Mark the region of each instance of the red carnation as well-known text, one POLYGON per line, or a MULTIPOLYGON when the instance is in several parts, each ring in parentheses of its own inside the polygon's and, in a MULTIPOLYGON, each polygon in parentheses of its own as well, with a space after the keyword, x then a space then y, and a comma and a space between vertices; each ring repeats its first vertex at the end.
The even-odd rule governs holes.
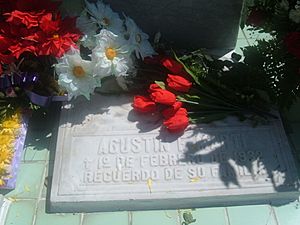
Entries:
POLYGON ((155 102, 158 103, 166 105, 173 105, 176 101, 176 97, 172 92, 162 89, 158 89, 156 90, 150 94, 151 99, 155 102))
POLYGON ((177 114, 177 112, 182 106, 182 102, 175 102, 173 105, 167 108, 162 111, 162 114, 165 119, 167 119, 175 115, 176 112, 177 114))
POLYGON ((41 28, 44 32, 40 34, 40 38, 45 41, 39 46, 40 52, 39 50, 39 55, 52 55, 56 57, 60 57, 67 51, 72 47, 70 46, 76 47, 75 42, 79 40, 81 32, 76 28, 76 18, 66 18, 62 20, 59 16, 56 20, 52 20, 52 14, 47 14, 42 18, 41 23, 41 28))
POLYGON ((190 89, 192 85, 192 83, 186 79, 181 76, 168 74, 167 82, 169 87, 173 89, 174 90, 181 92, 185 92, 183 93, 189 92, 190 89))
POLYGON ((174 116, 168 119, 163 123, 166 128, 167 128, 169 132, 175 133, 179 133, 184 131, 187 127, 189 124, 189 119, 186 115, 176 114, 174 116))
POLYGON ((46 33, 51 33, 55 32, 59 30, 59 26, 61 22, 60 18, 56 20, 52 20, 53 16, 52 13, 47 13, 41 18, 40 25, 41 30, 46 33))
POLYGON ((288 34, 287 34, 285 38, 284 37, 284 42, 289 52, 293 55, 299 59, 300 59, 300 32, 292 32, 288 34))
POLYGON ((184 72, 185 72, 184 69, 183 65, 177 61, 171 58, 167 57, 166 57, 161 60, 162 65, 174 74, 180 74, 184 72))
POLYGON ((143 96, 138 95, 134 97, 133 107, 136 111, 144 113, 148 113, 155 112, 156 110, 156 105, 150 98, 143 96))
POLYGON ((40 18, 41 20, 41 16, 43 13, 25 12, 21 12, 21 11, 16 10, 12 12, 4 14, 6 16, 8 16, 7 20, 5 20, 11 24, 18 25, 23 24, 29 29, 33 27, 38 27, 39 23, 40 18))
POLYGON ((25 52, 30 52, 34 54, 36 54, 37 49, 36 48, 36 47, 32 45, 32 44, 28 42, 30 41, 22 41, 21 43, 21 41, 17 44, 9 47, 9 51, 10 51, 12 55, 18 59, 22 53, 23 54, 25 52))

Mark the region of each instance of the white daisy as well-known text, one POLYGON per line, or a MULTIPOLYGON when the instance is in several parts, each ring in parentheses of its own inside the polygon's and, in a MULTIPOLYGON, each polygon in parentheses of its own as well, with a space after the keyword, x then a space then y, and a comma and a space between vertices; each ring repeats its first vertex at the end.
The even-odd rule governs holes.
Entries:
POLYGON ((109 30, 116 34, 118 34, 124 32, 123 22, 120 18, 118 14, 112 11, 112 10, 109 6, 98 0, 96 3, 91 3, 86 0, 85 0, 86 4, 86 8, 87 12, 91 15, 94 20, 101 28, 109 30))
POLYGON ((58 64, 55 65, 56 72, 59 76, 58 82, 61 87, 65 89, 68 93, 69 100, 80 95, 84 96, 88 99, 90 99, 90 94, 93 93, 95 88, 101 86, 101 77, 97 76, 97 77, 93 76, 94 64, 90 61, 84 60, 81 58, 79 50, 73 48, 58 60, 58 64))
POLYGON ((149 41, 148 42, 149 36, 142 31, 131 18, 127 17, 125 17, 126 19, 125 24, 126 24, 128 39, 129 37, 129 42, 133 47, 134 50, 137 58, 140 59, 140 58, 143 59, 148 56, 152 56, 152 55, 156 54, 149 41))
POLYGON ((81 41, 82 45, 87 48, 92 49, 96 46, 95 39, 96 31, 98 28, 97 24, 89 18, 86 12, 87 11, 83 11, 80 16, 80 17, 77 18, 76 25, 83 34, 84 34, 80 41, 81 41))
POLYGON ((96 42, 97 46, 93 49, 92 54, 92 59, 95 63, 95 74, 107 76, 113 75, 118 76, 122 76, 127 75, 127 72, 131 66, 132 62, 130 58, 131 53, 128 45, 125 39, 121 36, 116 35, 106 29, 102 29, 100 34, 96 35, 96 42))

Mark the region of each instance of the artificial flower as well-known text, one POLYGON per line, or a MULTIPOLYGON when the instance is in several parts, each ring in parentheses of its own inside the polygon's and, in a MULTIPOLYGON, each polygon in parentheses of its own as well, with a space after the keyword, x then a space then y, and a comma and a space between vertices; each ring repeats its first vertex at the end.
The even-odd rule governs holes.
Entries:
POLYGON ((9 50, 13 56, 17 59, 25 52, 30 52, 34 54, 36 54, 37 49, 36 46, 30 44, 29 41, 23 40, 16 44, 9 47, 9 50))
POLYGON ((6 21, 12 24, 17 25, 23 24, 29 29, 33 27, 37 27, 39 26, 39 22, 43 13, 27 12, 23 12, 16 10, 12 11, 14 12, 3 14, 8 17, 6 21))
POLYGON ((40 26, 43 31, 39 33, 40 37, 39 38, 42 42, 39 48, 39 55, 51 55, 59 58, 72 47, 76 46, 75 42, 79 40, 81 33, 76 27, 76 19, 67 17, 68 18, 61 19, 58 15, 58 17, 54 19, 52 14, 47 14, 42 17, 40 26))
POLYGON ((118 76, 127 75, 127 72, 131 66, 130 51, 126 41, 122 36, 115 35, 110 31, 102 28, 100 34, 96 35, 96 42, 97 46, 93 49, 92 54, 92 58, 96 63, 95 69, 95 73, 107 76, 113 75, 118 76))
POLYGON ((0 121, 0 186, 2 186, 6 184, 6 180, 10 177, 10 165, 12 161, 14 152, 16 138, 18 137, 19 129, 21 126, 21 118, 19 110, 17 110, 17 112, 13 115, 7 118, 2 121, 0 121))
MULTIPOLYGON (((17 4, 23 2, 20 0, 15 6, 17 10, 5 14, 7 18, 4 22, 0 20, 0 39, 5 39, 4 46, 2 45, 4 40, 0 40, 1 45, 0 50, 0 62, 6 64, 10 64, 6 61, 12 62, 11 57, 13 57, 15 62, 24 52, 29 52, 35 55, 51 55, 57 57, 61 57, 65 52, 69 50, 71 46, 75 46, 75 42, 80 38, 81 32, 75 27, 75 18, 65 17, 63 20, 58 13, 54 13, 42 8, 43 5, 51 7, 55 5, 41 3, 38 5, 31 7, 42 9, 39 11, 20 11, 17 4)), ((35 4, 38 2, 28 0, 24 2, 35 4)), ((19 8, 23 8, 24 5, 19 7, 19 8)), ((29 9, 31 9, 29 5, 29 9)))
POLYGON ((7 178, 8 172, 8 164, 3 161, 2 163, 0 160, 0 186, 6 185, 4 184, 6 183, 5 180, 7 178))
POLYGON ((138 112, 147 113, 151 113, 156 111, 157 109, 155 102, 154 102, 149 98, 144 96, 136 95, 138 96, 134 96, 133 108, 138 112))
POLYGON ((173 105, 176 101, 176 96, 171 92, 167 90, 162 89, 158 89, 154 91, 149 95, 154 102, 166 105, 173 105))
POLYGON ((86 47, 90 49, 92 49, 96 47, 96 40, 95 36, 96 34, 97 26, 95 22, 91 21, 86 13, 86 11, 83 11, 79 17, 77 18, 76 25, 79 30, 84 34, 81 39, 80 41, 84 47, 86 47))
POLYGON ((71 99, 80 95, 84 96, 88 99, 90 99, 90 94, 93 93, 95 88, 101 86, 101 76, 93 76, 94 66, 93 62, 85 60, 81 58, 79 50, 72 48, 61 58, 59 60, 58 64, 55 65, 56 72, 59 76, 58 84, 67 91, 69 99, 71 99))
POLYGON ((148 42, 149 36, 142 31, 131 18, 127 17, 126 16, 125 25, 126 23, 127 32, 128 40, 130 44, 135 52, 137 58, 140 59, 144 60, 145 57, 148 57, 156 54, 149 41, 148 42))
POLYGON ((1 162, 9 163, 11 160, 13 155, 13 151, 12 153, 11 148, 7 148, 4 146, 0 146, 0 162, 1 162))
POLYGON ((299 59, 300 59, 300 32, 290 32, 292 33, 288 33, 286 37, 284 38, 284 42, 286 46, 288 51, 293 55, 299 59))
POLYGON ((289 16, 290 20, 291 20, 296 23, 300 23, 300 8, 296 8, 298 9, 294 9, 290 10, 289 16))
POLYGON ((188 80, 184 78, 181 76, 168 74, 167 82, 168 86, 174 90, 185 93, 189 92, 190 88, 192 87, 192 83, 188 80))
POLYGON ((185 73, 185 71, 183 65, 177 61, 169 57, 165 57, 161 60, 161 64, 170 71, 174 74, 180 74, 185 73))
POLYGON ((152 93, 153 92, 162 88, 157 84, 155 82, 153 85, 152 83, 149 87, 148 92, 152 93))
POLYGON ((12 116, 11 119, 6 119, 6 120, 2 122, 1 126, 3 127, 1 128, 8 129, 19 129, 20 127, 20 118, 15 116, 12 116))
POLYGON ((166 127, 169 132, 174 133, 178 133, 182 132, 186 129, 189 124, 189 118, 185 115, 179 114, 175 114, 174 116, 168 119, 163 123, 165 127, 166 127))
POLYGON ((162 114, 165 119, 168 119, 175 115, 182 106, 183 105, 182 102, 175 102, 173 105, 167 108, 162 111, 162 114))
POLYGON ((87 12, 91 15, 93 20, 102 28, 110 31, 116 34, 120 34, 124 31, 123 22, 117 13, 113 12, 109 5, 104 4, 102 1, 98 1, 95 3, 90 2, 86 0, 85 0, 87 12))

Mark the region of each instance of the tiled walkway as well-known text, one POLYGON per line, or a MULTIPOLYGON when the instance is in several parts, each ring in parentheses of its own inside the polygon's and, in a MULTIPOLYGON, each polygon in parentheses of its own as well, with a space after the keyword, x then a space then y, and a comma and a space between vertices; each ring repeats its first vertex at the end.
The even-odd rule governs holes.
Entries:
MULTIPOLYGON (((206 208, 191 210, 176 210, 133 212, 100 213, 84 214, 46 214, 46 201, 48 181, 48 170, 53 164, 53 158, 49 152, 49 148, 52 139, 51 134, 54 124, 55 118, 41 118, 31 122, 22 161, 16 189, 7 193, 1 192, 11 203, 8 212, 7 217, 5 221, 0 221, 0 225, 4 224, 7 225, 189 225, 184 223, 183 217, 183 213, 190 212, 196 221, 190 225, 300 225, 300 204, 297 202, 282 206, 261 205, 232 207, 206 208)), ((296 150, 300 151, 300 108, 298 105, 298 110, 294 109, 287 114, 287 129, 296 150)), ((240 31, 237 48, 245 46, 254 42, 258 35, 240 31)))

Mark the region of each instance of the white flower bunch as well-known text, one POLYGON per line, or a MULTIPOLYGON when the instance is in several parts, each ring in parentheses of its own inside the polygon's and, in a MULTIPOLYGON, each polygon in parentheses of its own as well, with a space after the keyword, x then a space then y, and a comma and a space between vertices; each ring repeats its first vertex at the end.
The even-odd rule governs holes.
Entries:
POLYGON ((59 76, 59 84, 69 93, 69 99, 82 95, 89 99, 95 88, 101 86, 101 79, 108 76, 114 76, 119 77, 128 75, 128 71, 134 70, 134 61, 137 59, 142 60, 146 57, 156 54, 149 41, 149 36, 142 31, 131 18, 125 16, 123 21, 118 14, 112 11, 111 7, 98 0, 95 4, 85 0, 86 7, 77 20, 77 26, 83 34, 80 44, 90 50, 90 60, 82 60, 80 50, 72 49, 63 56, 55 67, 56 71, 59 76))

